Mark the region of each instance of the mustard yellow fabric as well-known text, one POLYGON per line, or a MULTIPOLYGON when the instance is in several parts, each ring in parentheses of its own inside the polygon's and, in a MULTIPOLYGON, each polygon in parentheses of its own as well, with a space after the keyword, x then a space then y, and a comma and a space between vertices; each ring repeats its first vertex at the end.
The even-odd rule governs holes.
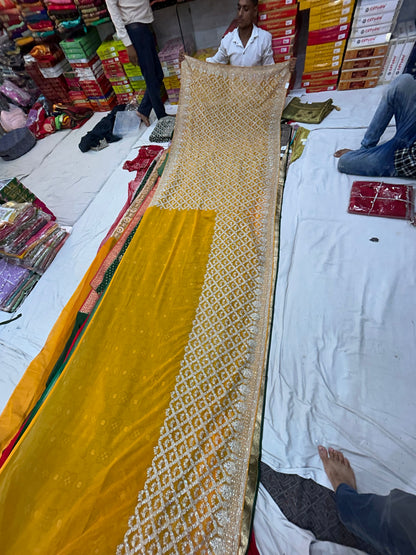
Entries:
POLYGON ((2 451, 16 434, 43 392, 47 379, 65 344, 72 330, 78 310, 90 290, 89 282, 114 244, 116 239, 110 237, 97 254, 81 282, 61 313, 59 318, 50 333, 44 347, 31 363, 15 389, 0 417, 0 451, 2 451))
POLYGON ((86 331, 50 395, 0 474, 0 553, 15 554, 200 553, 231 554, 245 551, 255 491, 256 467, 275 268, 279 215, 282 191, 279 185, 280 121, 289 73, 287 65, 247 68, 219 66, 188 58, 182 63, 181 97, 171 152, 157 192, 86 331))
POLYGON ((204 278, 216 214, 211 211, 163 211, 154 206, 145 214, 138 234, 134 238, 105 296, 57 384, 0 475, 0 538, 2 554, 36 553, 112 553, 120 541, 152 457, 192 324, 204 278))

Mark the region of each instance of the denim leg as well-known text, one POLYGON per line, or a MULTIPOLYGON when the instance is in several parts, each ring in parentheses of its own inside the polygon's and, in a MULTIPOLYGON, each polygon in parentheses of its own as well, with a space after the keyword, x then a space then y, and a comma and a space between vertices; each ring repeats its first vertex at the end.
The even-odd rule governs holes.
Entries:
POLYGON ((396 137, 387 142, 370 148, 361 147, 360 149, 348 152, 344 154, 339 158, 338 165, 338 170, 343 173, 354 175, 377 177, 393 177, 397 175, 394 163, 394 153, 397 147, 396 137))
POLYGON ((125 27, 127 31, 138 56, 138 61, 144 78, 146 83, 146 92, 140 105, 139 110, 142 114, 148 117, 153 107, 158 119, 167 115, 161 97, 160 89, 163 81, 163 72, 156 48, 154 37, 150 28, 147 24, 135 23, 125 27))
POLYGON ((341 484, 336 491, 336 499, 337 507, 340 518, 344 525, 354 534, 373 546, 382 553, 389 553, 385 544, 387 540, 386 535, 385 523, 383 520, 383 513, 385 505, 385 497, 372 494, 360 494, 351 487, 345 484, 341 484))
POLYGON ((361 144, 366 148, 374 147, 378 142, 394 115, 396 123, 396 138, 400 139, 397 149, 409 146, 413 143, 416 138, 416 80, 409 74, 404 74, 397 77, 385 91, 361 144))

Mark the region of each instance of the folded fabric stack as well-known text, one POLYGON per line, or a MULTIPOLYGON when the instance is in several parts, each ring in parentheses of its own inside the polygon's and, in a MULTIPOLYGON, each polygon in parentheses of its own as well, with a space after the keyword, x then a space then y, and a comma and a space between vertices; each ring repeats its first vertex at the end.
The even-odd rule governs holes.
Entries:
POLYGON ((40 278, 39 275, 4 259, 0 259, 0 310, 8 312, 14 312, 20 305, 33 288, 40 278))
POLYGON ((116 104, 116 98, 110 83, 105 75, 101 61, 96 52, 102 41, 95 27, 89 29, 87 33, 82 36, 63 41, 60 44, 71 67, 89 103, 94 111, 107 111, 112 109, 116 104))
POLYGON ((87 107, 91 106, 85 93, 82 89, 80 81, 74 69, 70 69, 63 74, 68 86, 69 90, 69 95, 71 102, 74 106, 87 107))
POLYGON ((3 27, 7 32, 10 38, 14 39, 22 35, 27 30, 27 26, 25 22, 21 19, 20 13, 15 4, 12 0, 0 0, 0 22, 3 27))
POLYGON ((189 38, 185 45, 180 37, 175 39, 169 40, 159 53, 159 56, 164 74, 164 83, 170 104, 177 104, 179 100, 180 84, 180 58, 185 52, 191 56, 196 49, 189 38))
POLYGON ((130 63, 126 49, 121 40, 107 40, 98 48, 97 53, 101 60, 104 72, 110 83, 116 95, 118 104, 126 104, 134 98, 139 102, 142 100, 146 89, 146 85, 140 67, 130 63))
POLYGON ((49 17, 46 7, 42 0, 16 0, 17 6, 21 15, 21 17, 26 23, 28 28, 33 36, 37 38, 46 38, 55 35, 55 29, 53 21, 49 17))
POLYGON ((70 69, 70 67, 61 48, 55 44, 40 44, 33 48, 28 55, 24 56, 26 71, 38 86, 44 96, 52 103, 66 103, 70 102, 68 86, 64 77, 64 72, 70 69))
POLYGON ((82 19, 77 7, 73 1, 69 0, 45 0, 47 7, 48 15, 54 23, 56 28, 61 34, 65 35, 66 32, 82 29, 83 25, 82 19))
POLYGON ((109 14, 104 0, 74 0, 81 14, 83 20, 86 26, 97 25, 105 22, 110 20, 109 14))
MULTIPOLYGON (((1 98, 6 97, 8 101, 21 106, 30 105, 30 99, 35 99, 39 93, 38 89, 30 78, 25 70, 24 60, 21 51, 24 51, 24 44, 29 49, 34 40, 22 36, 14 41, 7 41, 0 45, 0 74, 2 78, 2 87, 7 80, 13 83, 13 90, 10 89, 10 95, 2 93, 1 98), (27 104, 20 101, 28 95, 29 99, 27 104), (23 47, 16 47, 14 42, 21 42, 23 47)), ((0 103, 0 110, 8 110, 8 104, 0 103)))
POLYGON ((104 73, 111 85, 116 95, 117 104, 125 104, 131 101, 135 97, 133 87, 126 73, 123 63, 128 64, 129 60, 123 43, 119 40, 105 40, 97 50, 97 54, 101 60, 104 73))
POLYGON ((12 180, 0 182, 0 309, 11 312, 18 307, 51 263, 69 235, 69 230, 58 225, 52 212, 16 178, 12 180))

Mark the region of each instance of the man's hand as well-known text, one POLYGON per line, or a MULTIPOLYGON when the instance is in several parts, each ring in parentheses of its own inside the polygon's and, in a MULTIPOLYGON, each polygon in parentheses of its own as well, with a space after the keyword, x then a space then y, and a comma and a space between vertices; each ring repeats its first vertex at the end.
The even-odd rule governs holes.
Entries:
POLYGON ((126 47, 127 52, 130 63, 137 66, 138 65, 138 58, 137 53, 133 45, 130 45, 126 47))

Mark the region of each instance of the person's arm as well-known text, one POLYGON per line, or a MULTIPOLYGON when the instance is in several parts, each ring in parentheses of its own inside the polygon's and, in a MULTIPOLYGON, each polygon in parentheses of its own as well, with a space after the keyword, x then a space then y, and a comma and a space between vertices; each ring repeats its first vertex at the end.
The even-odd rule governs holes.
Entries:
POLYGON ((266 39, 262 56, 262 65, 274 65, 274 60, 272 46, 272 38, 270 34, 266 39))
POLYGON ((214 63, 227 64, 229 63, 229 57, 225 44, 224 39, 223 39, 220 44, 219 48, 216 54, 212 57, 207 58, 206 61, 210 63, 214 63))
MULTIPOLYGON (((132 45, 131 41, 125 27, 118 4, 117 0, 106 0, 106 5, 112 21, 116 29, 117 35, 126 47, 130 58, 130 53, 128 47, 132 45)), ((136 56, 137 59, 137 53, 136 56)), ((137 60, 136 63, 137 66, 137 60)))

